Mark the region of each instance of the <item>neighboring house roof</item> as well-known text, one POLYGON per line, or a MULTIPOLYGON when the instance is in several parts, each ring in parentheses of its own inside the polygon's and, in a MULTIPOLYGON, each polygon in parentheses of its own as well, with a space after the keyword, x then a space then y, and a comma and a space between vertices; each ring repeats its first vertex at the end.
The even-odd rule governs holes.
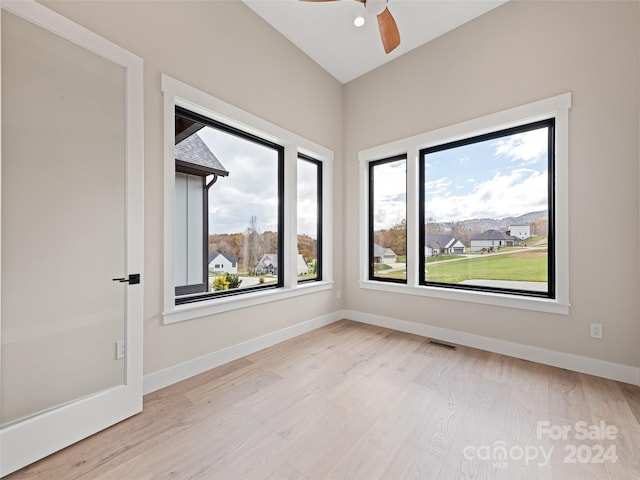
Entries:
POLYGON ((278 254, 266 254, 260 259, 259 264, 270 265, 277 265, 278 261, 278 254))
MULTIPOLYGON (((256 266, 256 268, 261 267, 267 267, 271 265, 277 266, 278 260, 278 254, 265 254, 260 260, 256 266)), ((304 268, 308 269, 308 265, 301 254, 297 254, 297 268, 299 269, 304 268)))
POLYGON ((437 245, 443 247, 448 247, 450 244, 455 243, 456 239, 453 236, 445 234, 427 234, 426 239, 426 246, 432 248, 437 245))
POLYGON ((278 268, 278 254, 265 254, 259 261, 256 265, 255 268, 258 273, 262 273, 264 271, 269 271, 270 268, 273 268, 273 271, 276 272, 278 268))
POLYGON ((388 254, 390 253, 394 255, 396 255, 394 251, 389 248, 383 247, 377 244, 373 244, 373 256, 376 257, 381 257, 385 255, 383 254, 388 254))
POLYGON ((231 263, 236 263, 238 262, 238 258, 234 256, 232 256, 219 252, 210 252, 208 256, 208 263, 211 263, 215 258, 219 256, 223 256, 226 259, 231 263))
POLYGON ((214 174, 227 177, 229 173, 207 146, 198 134, 193 134, 175 145, 174 150, 176 165, 196 170, 197 173, 214 174))
POLYGON ((506 233, 502 231, 491 229, 479 234, 475 235, 471 238, 472 241, 485 240, 520 240, 520 238, 511 236, 506 233))

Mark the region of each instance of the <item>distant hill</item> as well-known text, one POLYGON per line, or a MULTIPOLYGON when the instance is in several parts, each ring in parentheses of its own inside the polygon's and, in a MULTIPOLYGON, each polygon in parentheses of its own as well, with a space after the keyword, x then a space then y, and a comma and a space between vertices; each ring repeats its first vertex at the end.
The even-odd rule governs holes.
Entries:
MULTIPOLYGON (((455 222, 459 228, 462 228, 472 230, 485 230, 492 229, 501 230, 505 229, 510 225, 528 225, 538 220, 548 218, 548 212, 544 209, 543 211, 531 212, 515 217, 506 217, 498 219, 487 218, 477 219, 471 219, 458 222, 455 222)), ((449 227, 453 226, 450 222, 449 227)))
POLYGON ((459 235, 463 231, 470 233, 479 233, 490 229, 501 230, 506 230, 509 225, 530 225, 539 220, 543 220, 548 218, 548 212, 544 210, 524 214, 519 216, 513 216, 496 219, 492 218, 480 218, 457 221, 458 222, 438 222, 429 224, 429 230, 433 233, 450 233, 455 230, 459 235))

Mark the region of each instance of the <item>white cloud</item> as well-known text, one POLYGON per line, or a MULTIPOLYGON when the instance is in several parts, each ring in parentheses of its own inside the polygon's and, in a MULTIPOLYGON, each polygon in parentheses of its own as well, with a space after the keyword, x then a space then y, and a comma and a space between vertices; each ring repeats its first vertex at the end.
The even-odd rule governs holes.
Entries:
POLYGON ((460 195, 436 196, 425 203, 426 212, 428 216, 440 221, 459 220, 475 218, 500 218, 513 215, 518 215, 547 208, 547 175, 534 170, 521 168, 514 170, 506 175, 498 173, 491 179, 478 184, 470 194, 460 195))
POLYGON ((438 195, 447 192, 452 183, 451 179, 445 177, 438 179, 425 182, 425 193, 428 195, 438 195))
POLYGON ((374 216, 374 230, 390 228, 406 218, 406 162, 403 160, 384 164, 375 165, 374 184, 374 203, 375 207, 374 216))
POLYGON ((406 202, 389 202, 382 204, 377 204, 378 208, 374 211, 374 230, 387 229, 398 224, 404 219, 406 218, 406 202))
POLYGON ((317 236, 317 203, 315 199, 302 199, 297 203, 298 215, 298 232, 302 234, 306 234, 314 238, 317 236))
POLYGON ((546 157, 548 136, 548 128, 539 129, 512 135, 508 138, 499 140, 495 142, 496 154, 504 156, 508 158, 512 161, 518 161, 524 164, 533 164, 546 157))
POLYGON ((317 237, 317 211, 318 207, 317 202, 317 166, 305 161, 298 161, 297 190, 298 196, 297 201, 298 223, 297 227, 298 233, 310 235, 313 239, 317 237))

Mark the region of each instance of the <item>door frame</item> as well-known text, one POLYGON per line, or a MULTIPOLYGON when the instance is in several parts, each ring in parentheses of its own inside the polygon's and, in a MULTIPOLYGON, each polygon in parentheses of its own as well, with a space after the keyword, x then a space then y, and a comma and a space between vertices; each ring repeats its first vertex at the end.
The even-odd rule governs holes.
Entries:
MULTIPOLYGON (((0 478, 141 411, 143 390, 142 380, 143 310, 143 282, 133 285, 125 284, 125 379, 124 384, 91 395, 7 426, 0 429, 0 478)), ((143 62, 141 58, 32 0, 0 0, 0 21, 3 10, 12 13, 108 60, 125 69, 125 160, 126 164, 125 197, 126 272, 122 272, 123 278, 132 273, 142 273, 143 262, 143 62)), ((0 172, 2 163, 0 147, 0 172)))

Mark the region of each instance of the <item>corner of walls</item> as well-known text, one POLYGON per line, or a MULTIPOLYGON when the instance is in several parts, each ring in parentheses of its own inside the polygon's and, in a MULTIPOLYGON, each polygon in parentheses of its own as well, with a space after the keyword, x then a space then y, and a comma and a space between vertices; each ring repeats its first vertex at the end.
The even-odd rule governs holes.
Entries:
POLYGON ((355 321, 461 345, 560 368, 640 386, 640 367, 620 364, 528 345, 498 339, 460 331, 368 313, 350 310, 343 310, 340 317, 355 321))
POLYGON ((143 395, 147 394, 168 386, 258 351, 335 322, 343 318, 340 311, 336 311, 278 330, 263 335, 222 349, 144 376, 143 381, 143 395))
POLYGON ((640 386, 640 367, 619 364, 517 343, 410 321, 347 309, 342 309, 242 342, 162 370, 145 375, 143 381, 143 391, 145 395, 261 350, 343 319, 381 327, 474 348, 591 375, 640 386))

